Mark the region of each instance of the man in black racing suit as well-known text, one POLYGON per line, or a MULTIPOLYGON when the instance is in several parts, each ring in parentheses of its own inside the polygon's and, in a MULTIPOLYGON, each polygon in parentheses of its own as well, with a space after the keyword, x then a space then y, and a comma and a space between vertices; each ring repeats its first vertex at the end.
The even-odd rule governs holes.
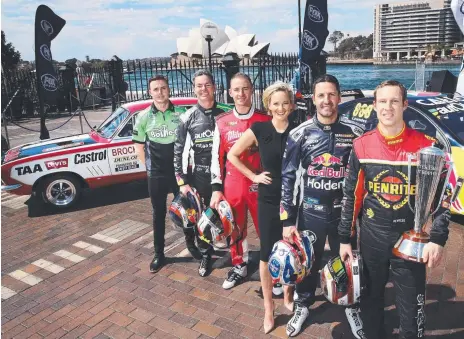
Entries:
MULTIPOLYGON (((296 286, 297 297, 295 301, 295 313, 287 325, 287 335, 294 336, 299 333, 304 322, 309 315, 308 307, 313 303, 326 239, 328 237, 331 250, 335 256, 339 252, 339 243, 337 229, 340 218, 342 196, 342 188, 347 163, 352 147, 353 140, 363 132, 362 127, 338 115, 338 105, 341 100, 338 80, 330 75, 324 75, 315 80, 313 87, 313 99, 318 113, 310 120, 303 123, 291 131, 288 138, 282 166, 282 182, 281 215, 284 225, 283 237, 287 240, 291 240, 292 233, 298 234, 295 226, 298 215, 298 231, 308 230, 313 244, 315 260, 309 276, 296 286), (299 188, 300 202, 296 201, 299 188)), ((362 327, 358 308, 354 307, 345 309, 354 337, 363 338, 362 327)), ((355 242, 357 237, 352 237, 355 242)))
MULTIPOLYGON (((213 76, 209 71, 201 70, 194 74, 193 79, 195 93, 198 99, 198 103, 185 112, 180 118, 180 123, 176 132, 176 139, 174 147, 174 167, 177 183, 180 187, 180 191, 185 195, 191 189, 190 184, 198 191, 205 208, 209 206, 212 193, 211 176, 210 168, 211 166, 213 137, 215 128, 215 117, 231 108, 215 103, 214 95, 215 89, 213 76), (191 182, 189 182, 187 175, 189 163, 190 152, 193 151, 193 161, 191 182)), ((200 276, 205 276, 210 272, 211 257, 213 250, 212 246, 197 238, 198 247, 202 255, 202 259, 198 271, 200 276)))
MULTIPOLYGON (((384 338, 384 293, 390 270, 396 293, 396 306, 400 319, 400 338, 419 338, 424 337, 426 265, 421 263, 405 260, 392 254, 393 247, 403 233, 414 228, 414 213, 409 209, 408 199, 414 196, 416 189, 416 166, 412 166, 410 179, 408 176, 408 155, 417 153, 421 148, 430 146, 435 142, 431 138, 415 130, 407 128, 403 120, 403 112, 407 107, 406 89, 399 82, 389 80, 379 85, 374 93, 374 105, 379 121, 376 129, 355 140, 344 185, 343 209, 338 230, 340 241, 340 255, 343 260, 348 256, 352 256, 350 240, 357 217, 362 208, 362 224, 360 228, 360 248, 367 280, 368 295, 363 295, 361 301, 362 316, 366 325, 365 331, 368 338, 384 338)), ((442 201, 436 201, 435 205, 440 204, 434 219, 430 234, 430 241, 423 248, 423 258, 430 268, 439 264, 448 235, 448 227, 450 215, 449 209, 451 192, 448 188, 442 201)), ((442 191, 443 183, 437 190, 437 198, 442 191)))

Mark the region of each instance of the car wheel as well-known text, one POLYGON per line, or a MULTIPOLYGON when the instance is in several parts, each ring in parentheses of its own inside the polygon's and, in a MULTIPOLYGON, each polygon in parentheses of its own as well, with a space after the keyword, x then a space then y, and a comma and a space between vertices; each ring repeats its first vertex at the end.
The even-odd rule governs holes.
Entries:
POLYGON ((57 208, 65 208, 69 207, 75 203, 78 199, 80 195, 81 191, 81 185, 77 178, 71 175, 62 174, 58 174, 50 177, 46 178, 42 185, 42 189, 41 192, 43 200, 48 204, 50 204, 57 208))

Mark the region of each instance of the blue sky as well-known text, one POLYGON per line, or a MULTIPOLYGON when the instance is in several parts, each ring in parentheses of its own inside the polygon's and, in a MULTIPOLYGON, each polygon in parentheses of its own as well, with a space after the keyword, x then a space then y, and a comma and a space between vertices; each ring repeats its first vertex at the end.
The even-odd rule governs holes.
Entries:
MULTIPOLYGON (((52 43, 53 59, 62 61, 74 57, 83 60, 87 54, 92 58, 108 59, 116 53, 121 59, 167 56, 176 51, 176 38, 188 35, 190 28, 199 27, 200 17, 216 22, 222 29, 227 24, 241 33, 255 33, 257 42, 271 42, 270 52, 298 52, 298 21, 297 0, 159 0, 56 0, 44 1, 22 0, 2 0, 1 26, 7 38, 20 52, 24 60, 34 60, 34 25, 35 11, 38 5, 45 4, 68 22, 60 34, 52 43)), ((396 1, 364 0, 328 0, 329 12, 329 31, 339 30, 352 36, 360 34, 367 35, 373 31, 373 12, 375 4, 396 1)), ((332 50, 333 46, 328 42, 324 50, 332 50)), ((305 1, 300 0, 304 8, 305 1)))

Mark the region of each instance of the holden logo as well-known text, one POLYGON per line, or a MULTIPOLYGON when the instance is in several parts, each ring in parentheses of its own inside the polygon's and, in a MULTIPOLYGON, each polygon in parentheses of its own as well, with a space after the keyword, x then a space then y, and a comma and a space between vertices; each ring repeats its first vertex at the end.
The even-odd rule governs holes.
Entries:
POLYGON ((54 30, 52 25, 46 20, 42 20, 41 22, 41 26, 45 33, 50 36, 51 35, 53 34, 54 30))
POLYGON ((317 39, 314 35, 314 34, 307 30, 304 30, 303 37, 303 47, 308 50, 314 50, 319 47, 319 43, 317 39))
POLYGON ((51 62, 52 60, 51 52, 48 46, 44 44, 40 46, 40 52, 43 57, 47 60, 51 62))
POLYGON ((41 76, 41 81, 44 89, 48 91, 56 91, 58 87, 58 82, 56 78, 53 75, 49 74, 45 74, 41 76))
POLYGON ((306 63, 302 62, 301 61, 301 65, 300 67, 302 76, 303 75, 305 75, 309 73, 310 68, 306 63))
POLYGON ((316 22, 323 22, 324 19, 320 11, 316 6, 310 5, 308 7, 308 16, 311 21, 316 22))

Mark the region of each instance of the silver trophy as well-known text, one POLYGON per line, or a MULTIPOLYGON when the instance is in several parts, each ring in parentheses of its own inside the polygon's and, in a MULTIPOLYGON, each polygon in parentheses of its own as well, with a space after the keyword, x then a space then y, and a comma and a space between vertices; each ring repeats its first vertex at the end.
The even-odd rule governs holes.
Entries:
POLYGON ((452 162, 446 160, 446 153, 438 148, 433 146, 421 149, 417 154, 408 156, 408 192, 410 192, 410 197, 415 194, 415 208, 413 208, 409 198, 408 201, 409 207, 415 216, 414 221, 414 229, 406 232, 402 235, 393 248, 393 254, 406 260, 423 263, 422 255, 423 249, 428 242, 430 237, 424 230, 426 224, 430 216, 435 214, 440 207, 452 169, 452 162), (438 188, 439 182, 445 166, 448 166, 447 175, 436 208, 432 213, 431 208, 438 188), (413 165, 412 160, 416 160, 417 167, 416 174, 416 190, 411 192, 411 169, 413 165))

